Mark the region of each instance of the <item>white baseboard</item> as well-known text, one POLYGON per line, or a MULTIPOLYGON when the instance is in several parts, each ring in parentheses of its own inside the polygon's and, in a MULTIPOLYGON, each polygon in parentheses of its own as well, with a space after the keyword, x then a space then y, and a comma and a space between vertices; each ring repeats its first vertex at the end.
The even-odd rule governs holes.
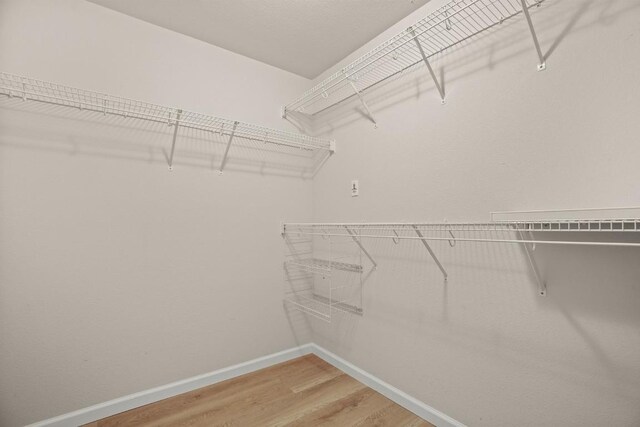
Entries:
POLYGON ((301 346, 262 357, 232 366, 215 371, 129 395, 65 414, 32 424, 26 427, 64 427, 77 426, 88 423, 154 402, 204 387, 245 374, 249 373, 314 352, 310 343, 301 346))
POLYGON ((129 395, 32 424, 26 427, 62 427, 77 426, 88 423, 148 404, 194 390, 249 373, 308 354, 312 353, 398 404, 426 420, 439 427, 465 427, 463 424, 390 385, 323 348, 315 344, 306 344, 297 347, 208 373, 129 395))
POLYGON ((424 403, 350 363, 342 358, 315 344, 310 344, 313 349, 313 353, 328 363, 332 365, 381 394, 427 421, 439 427, 465 427, 465 425, 424 403))

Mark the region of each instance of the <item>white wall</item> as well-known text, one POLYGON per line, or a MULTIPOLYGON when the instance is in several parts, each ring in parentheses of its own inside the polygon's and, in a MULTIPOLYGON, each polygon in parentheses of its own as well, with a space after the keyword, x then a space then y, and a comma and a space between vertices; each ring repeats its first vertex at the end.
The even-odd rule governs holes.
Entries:
MULTIPOLYGON (((94 115, 43 105, 29 105, 2 97, 0 104, 0 426, 22 425, 159 385, 221 368, 297 345, 306 338, 294 334, 282 309, 282 246, 278 231, 281 219, 288 217, 311 219, 311 180, 300 178, 299 163, 284 155, 270 155, 234 145, 225 175, 217 175, 222 144, 209 135, 178 141, 174 172, 168 172, 164 152, 170 147, 172 128, 113 118, 96 120, 94 115)), ((279 118, 279 106, 306 88, 308 80, 81 0, 1 0, 0 5, 0 70, 7 72, 284 129, 293 129, 279 118)))
MULTIPOLYGON (((545 73, 536 71, 536 54, 524 19, 518 18, 438 59, 434 64, 438 74, 443 70, 448 102, 442 107, 425 68, 364 95, 379 124, 378 130, 357 111, 357 101, 333 109, 317 118, 316 127, 339 141, 339 152, 314 180, 314 220, 318 222, 369 222, 487 221, 490 211, 640 205, 639 179, 640 89, 640 2, 623 0, 578 1, 552 1, 532 14, 545 52, 550 52, 545 73), (350 180, 360 179, 360 197, 350 198, 350 180)), ((364 317, 346 317, 329 326, 314 320, 314 341, 397 387, 466 424, 476 426, 637 426, 640 422, 640 269, 637 249, 539 247, 535 253, 549 287, 547 298, 539 298, 522 250, 515 246, 492 244, 432 244, 450 275, 448 285, 420 243, 369 242, 369 248, 381 267, 365 282, 364 317)), ((369 50, 443 3, 435 0, 364 48, 369 50)))

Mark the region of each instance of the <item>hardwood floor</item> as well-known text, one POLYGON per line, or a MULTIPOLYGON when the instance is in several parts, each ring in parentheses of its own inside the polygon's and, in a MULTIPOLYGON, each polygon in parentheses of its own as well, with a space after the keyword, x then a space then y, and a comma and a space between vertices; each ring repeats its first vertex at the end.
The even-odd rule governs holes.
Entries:
POLYGON ((87 427, 130 426, 356 426, 389 426, 424 427, 432 425, 314 355, 308 355, 296 359, 216 384, 112 416, 87 425, 87 427))

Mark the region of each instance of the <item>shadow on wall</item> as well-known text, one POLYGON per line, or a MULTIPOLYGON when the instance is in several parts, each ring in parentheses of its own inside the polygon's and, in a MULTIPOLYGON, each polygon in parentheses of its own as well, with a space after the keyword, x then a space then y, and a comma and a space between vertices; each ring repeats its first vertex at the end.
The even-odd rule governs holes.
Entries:
MULTIPOLYGON (((494 69, 502 63, 524 56, 531 57, 531 71, 535 73, 536 59, 535 50, 529 29, 522 16, 518 15, 498 26, 488 30, 430 59, 445 93, 452 83, 471 77, 481 71, 494 69)), ((582 0, 578 1, 547 1, 539 9, 533 8, 532 17, 545 60, 549 60, 569 34, 598 25, 607 26, 615 24, 616 20, 630 11, 640 7, 640 3, 627 0, 582 0)), ((407 70, 363 91, 363 95, 373 115, 411 99, 417 99, 428 93, 432 95, 434 103, 438 102, 438 93, 422 61, 407 70)), ((355 94, 313 115, 295 111, 289 111, 286 118, 299 129, 313 135, 327 135, 340 128, 362 119, 372 121, 355 94)))
MULTIPOLYGON (((627 373, 635 368, 611 357, 610 346, 634 348, 637 344, 612 335, 600 325, 615 324, 617 329, 632 330, 640 323, 640 266, 637 262, 640 249, 633 247, 571 246, 538 245, 534 253, 548 286, 548 297, 539 297, 536 283, 520 244, 458 242, 453 248, 446 241, 434 242, 431 246, 450 275, 446 283, 440 271, 419 241, 401 241, 396 244, 389 240, 365 239, 365 246, 380 266, 364 283, 364 317, 338 313, 327 323, 311 318, 290 320, 292 327, 306 331, 311 327, 318 344, 341 348, 341 354, 348 359, 352 351, 356 351, 355 340, 365 336, 379 336, 379 343, 393 343, 393 347, 428 357, 432 348, 453 348, 469 354, 544 375, 551 374, 569 383, 610 393, 629 401, 636 399, 640 381, 627 373), (571 354, 577 343, 584 350, 580 355, 571 354), (576 365, 576 357, 588 362, 576 365), (599 372, 590 371, 594 364, 599 372), (603 374, 609 381, 602 381, 603 374)), ((542 233, 538 239, 640 242, 638 233, 605 233, 586 236, 542 233)))
MULTIPOLYGON (((49 151, 72 156, 93 156, 111 159, 121 159, 168 166, 174 128, 160 123, 111 115, 104 116, 99 113, 39 102, 24 102, 20 98, 0 96, 0 122, 2 129, 0 136, 0 145, 20 149, 49 151)), ((239 138, 235 138, 230 148, 224 171, 310 179, 326 161, 328 153, 319 151, 315 152, 239 138)), ((229 138, 209 132, 187 128, 179 128, 173 162, 174 174, 184 167, 205 169, 216 173, 220 168, 229 138)))

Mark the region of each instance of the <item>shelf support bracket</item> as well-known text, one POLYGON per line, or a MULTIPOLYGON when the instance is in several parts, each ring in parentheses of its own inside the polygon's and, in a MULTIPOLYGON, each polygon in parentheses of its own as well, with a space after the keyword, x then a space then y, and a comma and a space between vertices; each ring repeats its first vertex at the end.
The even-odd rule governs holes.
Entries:
POLYGON ((445 95, 444 90, 440 84, 433 69, 430 64, 420 42, 416 35, 415 30, 411 27, 408 28, 415 42, 425 64, 429 72, 440 95, 441 99, 441 103, 444 104, 445 102, 445 95))
POLYGON ((221 176, 222 175, 227 159, 229 150, 234 137, 237 126, 239 122, 235 121, 234 124, 228 140, 221 164, 218 172, 221 176))
MULTIPOLYGON (((547 290, 546 282, 545 282, 540 273, 536 262, 533 256, 532 251, 528 244, 523 242, 523 245, 530 267, 533 272, 537 282, 538 286, 539 296, 546 296, 547 290)), ((521 230, 518 230, 518 234, 521 240, 525 240, 524 236, 521 230)))
POLYGON ((348 228, 349 227, 345 226, 346 231, 348 232, 354 242, 358 245, 365 255, 371 262, 376 270, 378 265, 378 264, 364 247, 361 242, 356 233, 348 228))
POLYGON ((537 68, 538 71, 542 71, 546 69, 546 64, 544 56, 541 50, 539 42, 533 24, 526 1, 527 0, 521 0, 522 8, 524 16, 525 15, 533 40, 539 59, 539 64, 537 68))
POLYGON ((374 123, 374 127, 377 128, 377 122, 375 119, 361 93, 356 86, 352 80, 348 77, 347 78, 352 88, 355 93, 358 97, 370 120, 374 123))
MULTIPOLYGON (((173 171, 173 160, 176 142, 179 125, 180 117, 181 119, 182 110, 177 110, 177 111, 173 134, 172 143, 169 159, 169 168, 168 166, 169 171, 173 171)), ((106 100, 105 102, 105 115, 106 113, 106 100)))
POLYGON ((422 233, 418 228, 416 225, 412 225, 416 233, 427 250, 441 271, 444 277, 444 280, 447 281, 448 279, 448 274, 427 242, 424 238, 423 234, 422 233))

